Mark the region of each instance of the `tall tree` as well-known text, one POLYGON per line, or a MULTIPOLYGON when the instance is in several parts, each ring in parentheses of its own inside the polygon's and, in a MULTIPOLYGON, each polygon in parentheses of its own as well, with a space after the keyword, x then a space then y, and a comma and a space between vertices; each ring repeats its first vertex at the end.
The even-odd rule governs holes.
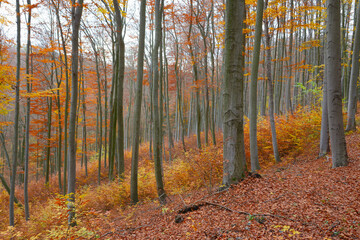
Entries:
POLYGON ((140 12, 139 39, 138 55, 137 64, 137 79, 136 90, 135 103, 134 124, 133 129, 134 131, 132 147, 132 152, 131 175, 131 184, 130 188, 131 202, 136 204, 138 201, 138 169, 139 147, 140 130, 141 110, 142 96, 143 74, 144 61, 145 43, 145 38, 146 16, 146 0, 141 0, 140 12))
POLYGON ((256 21, 255 34, 255 38, 253 54, 253 59, 251 69, 251 74, 250 97, 250 109, 249 107, 250 113, 250 143, 251 165, 251 171, 256 171, 260 169, 260 166, 258 156, 257 133, 257 113, 258 115, 257 106, 257 89, 258 75, 260 52, 261 46, 262 24, 263 16, 264 0, 258 0, 257 3, 256 21))
MULTIPOLYGON (((266 70, 266 77, 268 82, 269 102, 269 109, 270 123, 272 138, 273 151, 276 162, 280 162, 280 157, 278 147, 276 132, 275 120, 274 113, 274 95, 272 75, 271 66, 271 36, 269 32, 269 19, 268 17, 265 21, 265 42, 266 56, 265 60, 266 70)), ((268 0, 266 0, 265 7, 266 9, 268 5, 268 0)))
POLYGON ((330 151, 329 138, 329 128, 328 107, 328 103, 327 76, 327 72, 328 64, 326 63, 327 59, 327 51, 325 51, 325 58, 324 56, 325 64, 324 74, 323 85, 323 91, 322 112, 321 125, 320 138, 320 142, 319 157, 323 157, 324 156, 330 151))
MULTIPOLYGON (((115 95, 116 102, 115 106, 117 107, 116 116, 118 128, 117 129, 117 168, 119 176, 123 177, 124 172, 125 168, 124 163, 124 135, 123 112, 123 86, 124 82, 125 62, 125 45, 123 35, 123 21, 118 0, 113 0, 115 12, 116 26, 116 56, 115 63, 116 71, 115 69, 116 85, 117 89, 116 90, 116 97, 115 95)), ((112 178, 112 176, 109 177, 112 178)))
POLYGON ((350 81, 348 101, 348 111, 347 120, 346 131, 356 130, 356 124, 355 117, 356 111, 357 95, 357 91, 358 87, 357 86, 359 76, 359 72, 360 38, 360 19, 359 14, 360 8, 360 4, 358 1, 357 4, 357 12, 355 36, 353 46, 352 65, 351 70, 350 81))
MULTIPOLYGON (((25 217, 26 221, 28 221, 30 217, 29 207, 28 188, 29 161, 29 148, 30 126, 30 107, 31 101, 30 103, 30 98, 29 96, 26 100, 26 116, 25 135, 25 139, 24 172, 24 199, 25 213, 25 217)), ((29 94, 31 90, 30 87, 30 59, 31 37, 31 17, 32 11, 31 4, 31 0, 27 0, 27 2, 29 9, 27 23, 27 37, 26 58, 25 62, 26 68, 26 85, 27 91, 29 94)))
POLYGON ((16 73, 15 96, 15 102, 14 125, 13 148, 13 159, 11 172, 10 193, 9 219, 10 226, 14 226, 15 222, 14 221, 14 210, 15 188, 17 167, 18 157, 18 149, 19 127, 19 113, 20 89, 20 68, 21 66, 20 59, 21 37, 20 6, 19 0, 16 0, 16 23, 17 27, 16 48, 16 73))
POLYGON ((332 164, 333 168, 348 165, 345 135, 344 132, 344 127, 342 113, 341 78, 341 63, 340 20, 340 0, 327 0, 327 25, 326 29, 327 33, 327 42, 326 46, 327 56, 326 62, 328 66, 326 74, 327 78, 328 102, 329 129, 331 146, 332 156, 332 164))
POLYGON ((69 215, 68 222, 70 226, 76 226, 75 217, 75 196, 76 174, 76 137, 75 133, 76 129, 77 109, 78 93, 78 70, 79 48, 79 37, 80 25, 83 7, 83 0, 72 0, 72 8, 71 12, 72 20, 72 61, 71 78, 72 82, 71 89, 71 104, 70 108, 69 131, 69 136, 68 159, 68 190, 67 188, 69 215))
POLYGON ((162 172, 162 167, 160 150, 161 144, 159 118, 159 102, 158 104, 159 85, 158 87, 160 77, 159 76, 159 67, 158 61, 159 49, 161 42, 161 25, 162 13, 160 4, 161 0, 155 0, 155 37, 152 55, 153 91, 152 97, 153 99, 153 148, 155 171, 155 176, 156 180, 159 199, 161 203, 166 203, 166 194, 164 188, 162 172))
POLYGON ((225 73, 223 85, 223 117, 224 121, 223 126, 223 139, 224 143, 223 184, 227 186, 240 180, 245 177, 246 169, 243 123, 243 91, 244 79, 243 70, 244 64, 243 53, 245 42, 245 38, 243 33, 245 14, 245 0, 226 0, 226 7, 225 42, 225 73))

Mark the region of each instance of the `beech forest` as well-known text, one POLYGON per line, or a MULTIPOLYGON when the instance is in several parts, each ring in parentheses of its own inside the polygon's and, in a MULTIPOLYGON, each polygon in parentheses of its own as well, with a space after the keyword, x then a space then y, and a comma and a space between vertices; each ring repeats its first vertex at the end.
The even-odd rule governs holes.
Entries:
POLYGON ((0 0, 0 239, 317 239, 321 240, 360 239, 360 116, 359 112, 360 4, 358 0, 75 0, 0 0))

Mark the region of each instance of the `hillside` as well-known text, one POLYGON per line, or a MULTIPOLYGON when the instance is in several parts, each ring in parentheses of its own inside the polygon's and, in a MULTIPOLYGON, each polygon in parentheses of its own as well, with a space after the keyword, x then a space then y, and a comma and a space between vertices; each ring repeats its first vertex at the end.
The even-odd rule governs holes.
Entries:
POLYGON ((297 157, 259 172, 262 178, 250 177, 226 191, 210 193, 204 190, 171 196, 168 205, 160 207, 156 201, 129 208, 124 211, 108 211, 109 219, 101 223, 100 239, 266 239, 360 239, 360 136, 358 132, 347 135, 348 150, 350 161, 349 166, 335 169, 331 168, 331 159, 325 158, 317 159, 318 144, 314 142, 308 145, 305 151, 297 157), (186 207, 190 207, 186 213, 178 213, 186 207))
MULTIPOLYGON (((8 211, 9 197, 5 190, 0 192, 0 217, 5 220, 0 223, 0 239, 8 239, 12 237, 19 239, 246 239, 308 239, 359 239, 360 209, 359 197, 360 153, 360 135, 358 131, 348 133, 346 138, 350 161, 349 166, 335 169, 331 169, 331 157, 318 158, 320 122, 321 112, 316 109, 310 110, 300 109, 291 116, 281 116, 277 118, 278 139, 282 161, 279 165, 273 160, 269 124, 269 119, 265 118, 259 121, 259 158, 263 169, 254 175, 250 174, 245 180, 227 190, 220 191, 222 172, 222 134, 218 133, 217 140, 218 144, 204 147, 200 150, 196 148, 196 136, 191 136, 184 141, 188 151, 183 151, 182 144, 178 142, 172 150, 173 159, 170 163, 168 156, 164 164, 164 172, 165 186, 168 196, 166 205, 161 206, 157 199, 153 161, 149 158, 147 142, 140 147, 139 190, 140 203, 135 206, 130 205, 130 173, 131 151, 125 154, 126 171, 124 178, 109 182, 107 169, 101 169, 101 184, 97 185, 97 166, 96 155, 90 159, 87 177, 80 163, 77 170, 77 227, 69 228, 67 224, 67 196, 60 195, 55 174, 48 185, 41 181, 32 182, 29 189, 31 221, 25 222, 23 207, 17 207, 15 212, 17 221, 15 228, 8 226, 8 211)), ((249 150, 248 125, 245 124, 245 146, 249 150)), ((23 192, 20 186, 15 194, 23 203, 23 192)), ((249 161, 249 151, 246 154, 249 161)))

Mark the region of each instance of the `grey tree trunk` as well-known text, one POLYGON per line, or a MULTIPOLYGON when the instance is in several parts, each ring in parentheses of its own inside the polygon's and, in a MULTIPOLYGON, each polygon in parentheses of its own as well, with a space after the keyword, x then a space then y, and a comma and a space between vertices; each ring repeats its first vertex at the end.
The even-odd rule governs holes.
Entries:
POLYGON ((51 139, 50 141, 51 136, 51 132, 52 114, 52 97, 48 97, 48 104, 49 106, 48 111, 48 115, 47 138, 46 157, 46 169, 45 184, 47 185, 49 184, 50 172, 50 159, 51 143, 51 139))
MULTIPOLYGON (((29 208, 28 187, 29 164, 29 154, 30 120, 30 110, 31 104, 29 96, 26 100, 26 114, 25 137, 25 148, 24 171, 24 196, 25 214, 25 218, 27 222, 30 218, 29 208)), ((26 59, 26 75, 29 76, 30 72, 30 59, 31 37, 31 18, 32 10, 33 9, 29 8, 27 24, 27 36, 26 59)), ((30 85, 30 81, 31 81, 28 76, 26 79, 26 84, 27 92, 29 93, 31 92, 30 85)), ((31 0, 27 0, 28 7, 29 6, 31 5, 31 0)))
MULTIPOLYGON (((356 130, 356 125, 355 116, 356 112, 357 96, 357 85, 359 74, 359 65, 360 43, 360 18, 358 15, 357 17, 355 35, 354 43, 353 46, 352 65, 350 79, 349 93, 348 100, 348 113, 347 120, 346 131, 349 131, 356 130)), ((360 10, 360 4, 358 1, 357 12, 358 14, 360 10)))
POLYGON ((55 9, 57 20, 58 26, 60 33, 62 45, 62 49, 64 54, 65 78, 66 90, 65 104, 64 123, 64 153, 64 158, 63 179, 63 194, 65 195, 67 191, 67 173, 68 153, 67 155, 68 149, 68 118, 69 96, 69 75, 68 62, 67 57, 66 42, 65 38, 66 36, 63 32, 61 22, 60 20, 59 5, 56 5, 54 1, 52 0, 52 3, 55 9))
POLYGON ((250 113, 250 142, 251 164, 251 171, 254 172, 260 169, 260 166, 258 158, 257 132, 257 91, 258 73, 260 53, 261 43, 262 27, 264 0, 258 0, 257 3, 256 21, 255 34, 255 40, 253 53, 253 57, 251 69, 251 73, 250 96, 250 109, 249 107, 250 113))
POLYGON ((18 147, 19 125, 19 113, 20 89, 20 68, 21 64, 20 61, 21 35, 20 9, 20 5, 19 0, 16 0, 16 23, 17 27, 16 50, 16 74, 15 97, 15 104, 14 123, 14 127, 13 150, 13 159, 11 172, 10 193, 9 216, 9 222, 10 226, 14 226, 15 221, 14 216, 14 211, 15 189, 15 184, 17 168, 18 154, 18 147))
POLYGON ((131 202, 134 204, 138 202, 138 170, 139 148, 140 128, 141 114, 142 92, 143 75, 145 44, 145 38, 146 16, 146 0, 141 0, 140 13, 139 38, 139 43, 137 65, 137 78, 135 100, 135 104, 134 121, 134 125, 133 127, 134 131, 132 147, 132 154, 131 175, 131 179, 130 192, 131 202))
POLYGON ((70 112, 69 127, 69 136, 68 143, 69 141, 68 154, 68 190, 67 188, 69 214, 68 223, 71 227, 76 225, 75 216, 75 198, 76 176, 76 135, 75 137, 76 127, 77 104, 78 96, 78 67, 79 45, 79 39, 80 23, 82 14, 83 6, 83 0, 72 0, 72 27, 73 31, 72 36, 72 66, 71 73, 72 71, 71 102, 70 112))
POLYGON ((198 71, 193 48, 191 41, 192 30, 193 22, 192 23, 193 15, 193 0, 190 0, 190 24, 187 38, 189 43, 190 54, 192 62, 192 66, 194 79, 194 84, 196 85, 195 100, 195 105, 196 111, 195 115, 196 125, 197 145, 198 148, 201 149, 201 117, 200 102, 199 104, 200 98, 200 89, 198 83, 198 71))
MULTIPOLYGON (((280 158, 279 153, 277 141, 276 130, 274 112, 274 106, 273 85, 271 67, 271 43, 270 45, 271 37, 269 31, 269 23, 267 18, 265 25, 266 51, 265 65, 266 63, 266 75, 268 83, 269 101, 269 109, 270 123, 272 138, 273 151, 276 162, 280 162, 280 158)), ((266 8, 268 4, 268 0, 266 0, 266 8)))
POLYGON ((328 66, 327 68, 328 94, 328 106, 329 128, 332 156, 332 164, 333 168, 348 165, 348 160, 346 146, 342 113, 341 78, 341 64, 340 21, 340 0, 327 0, 327 29, 326 27, 327 34, 327 57, 326 62, 328 66))
POLYGON ((288 74, 289 74, 287 83, 286 84, 285 100, 286 102, 286 109, 287 115, 289 112, 292 113, 291 97, 291 93, 292 73, 292 68, 293 42, 293 28, 294 22, 293 24, 294 12, 294 0, 291 0, 290 3, 290 20, 291 26, 290 30, 289 55, 288 54, 289 59, 288 64, 288 74))
POLYGON ((125 65, 125 46, 123 36, 122 37, 123 31, 123 21, 121 18, 121 14, 119 5, 117 0, 113 0, 115 12, 116 22, 117 26, 116 27, 117 32, 116 35, 118 47, 116 59, 117 64, 117 93, 116 97, 117 101, 117 115, 118 133, 117 137, 118 168, 118 176, 123 177, 124 172, 125 168, 124 163, 124 138, 123 105, 123 88, 125 65))
POLYGON ((323 157, 324 156, 329 152, 330 152, 329 137, 329 127, 328 108, 328 104, 327 77, 327 71, 328 65, 326 61, 327 61, 327 51, 325 51, 325 58, 324 56, 325 64, 324 74, 323 85, 323 91, 322 112, 321 126, 320 139, 320 144, 319 157, 323 157))
POLYGON ((225 73, 223 85, 223 116, 224 120, 223 127, 224 154, 223 155, 224 160, 223 167, 223 184, 226 186, 237 182, 245 177, 246 168, 244 140, 243 123, 243 90, 244 78, 243 74, 244 60, 242 54, 244 49, 245 41, 244 34, 243 34, 245 14, 245 0, 227 0, 226 5, 225 45, 225 73))
POLYGON ((159 48, 161 41, 161 20, 162 16, 160 4, 160 0, 155 0, 155 38, 153 50, 152 55, 153 89, 153 121, 153 148, 155 171, 155 175, 157 186, 158 195, 159 199, 162 204, 166 203, 166 194, 164 188, 162 172, 162 168, 160 152, 160 144, 161 138, 160 140, 159 117, 158 93, 159 87, 159 77, 158 60, 159 48))

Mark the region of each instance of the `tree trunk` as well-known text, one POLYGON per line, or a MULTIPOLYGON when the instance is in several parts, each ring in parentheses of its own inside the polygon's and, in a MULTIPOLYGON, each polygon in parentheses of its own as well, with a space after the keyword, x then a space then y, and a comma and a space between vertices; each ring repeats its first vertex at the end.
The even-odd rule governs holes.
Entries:
POLYGON ((256 24, 255 35, 255 40, 253 54, 253 58, 251 70, 251 74, 250 97, 250 109, 249 107, 250 113, 250 142, 251 164, 251 171, 254 172, 260 169, 260 166, 258 156, 257 133, 257 90, 258 74, 260 51, 261 46, 262 24, 263 16, 264 0, 257 0, 256 24))
POLYGON ((328 65, 326 61, 327 61, 327 51, 325 51, 325 58, 324 56, 325 61, 325 65, 323 81, 323 91, 322 112, 321 126, 320 139, 320 146, 319 157, 323 157, 324 156, 329 152, 330 152, 329 138, 329 127, 328 108, 328 104, 327 75, 327 71, 328 65))
POLYGON ((328 106, 329 128, 332 156, 332 162, 333 168, 341 166, 346 166, 348 163, 343 121, 342 112, 341 79, 341 58, 340 27, 340 0, 328 0, 327 3, 327 50, 327 58, 326 62, 328 66, 327 68, 328 94, 328 106))
POLYGON ((121 18, 121 14, 119 5, 118 0, 113 0, 115 12, 116 24, 116 29, 117 49, 116 62, 117 70, 116 68, 117 84, 117 93, 116 97, 117 101, 117 118, 118 130, 117 134, 118 134, 117 138, 118 166, 118 176, 123 177, 124 172, 125 168, 124 163, 124 138, 123 105, 123 88, 125 65, 125 47, 124 40, 122 35, 123 31, 123 23, 121 18))
POLYGON ((48 121, 47 138, 46 157, 46 170, 45 183, 48 187, 49 183, 50 173, 50 159, 51 141, 51 133, 52 115, 52 97, 48 97, 48 106, 49 104, 48 113, 48 121))
MULTIPOLYGON (((359 76, 359 65, 360 43, 360 19, 359 15, 358 14, 356 23, 355 37, 353 46, 352 65, 350 79, 349 93, 348 102, 348 113, 347 120, 346 131, 355 131, 356 129, 356 124, 355 117, 356 113, 357 95, 357 84, 359 76)), ((358 3, 357 9, 357 13, 359 14, 360 10, 360 3, 358 3)))
POLYGON ((166 195, 163 184, 162 168, 160 152, 160 144, 161 138, 160 140, 159 117, 158 95, 159 85, 159 77, 158 60, 159 48, 161 41, 161 20, 162 16, 160 4, 160 0, 155 0, 155 38, 153 50, 152 55, 153 89, 153 134, 153 148, 155 171, 155 175, 157 186, 158 196, 161 203, 164 204, 166 201, 166 195))
MULTIPOLYGON (((266 52, 266 56, 265 60, 266 68, 266 75, 268 83, 269 101, 269 109, 270 123, 272 138, 273 151, 276 162, 280 162, 280 158, 279 153, 277 141, 276 130, 274 112, 274 106, 273 85, 271 69, 271 42, 270 44, 271 37, 269 31, 269 25, 268 18, 265 23, 265 28, 266 48, 265 46, 266 52)), ((268 0, 266 0, 266 8, 268 5, 268 0)))
POLYGON ((71 102, 70 112, 69 127, 69 136, 68 143, 69 141, 68 154, 68 188, 67 192, 68 196, 68 201, 69 215, 68 222, 70 226, 76 226, 75 217, 75 197, 76 175, 76 139, 75 135, 76 127, 76 123, 78 92, 78 66, 79 44, 79 38, 80 24, 83 7, 83 0, 78 0, 78 2, 74 2, 77 0, 72 0, 72 27, 73 31, 72 36, 72 69, 71 102))
MULTIPOLYGON (((31 104, 29 96, 26 100, 26 115, 25 138, 25 148, 24 171, 24 196, 25 214, 25 218, 27 222, 30 218, 29 208, 28 187, 29 164, 29 154, 30 120, 30 110, 31 104)), ((32 10, 33 9, 29 8, 27 26, 27 36, 26 59, 26 75, 29 76, 30 72, 30 59, 31 37, 31 18, 32 10)), ((27 76, 26 78, 26 84, 27 92, 29 93, 31 92, 30 85, 31 80, 27 76)), ((27 0, 28 7, 29 6, 31 6, 31 0, 27 0)))
POLYGON ((18 146, 19 124, 19 117, 20 87, 20 69, 21 65, 20 60, 20 55, 21 41, 20 43, 21 30, 20 23, 21 25, 20 16, 20 5, 19 0, 16 0, 16 20, 17 28, 16 51, 16 74, 15 97, 15 104, 14 123, 14 127, 13 150, 13 159, 11 172, 10 193, 9 219, 10 226, 14 226, 15 222, 14 215, 14 210, 15 188, 15 184, 17 168, 18 154, 18 146))
POLYGON ((130 192, 131 202, 134 204, 138 202, 138 170, 139 148, 140 129, 141 113, 142 94, 143 72, 143 67, 145 47, 145 38, 146 16, 146 0, 141 0, 140 13, 139 36, 139 43, 137 65, 137 78, 135 100, 134 125, 133 127, 134 131, 132 147, 131 179, 130 192))
POLYGON ((244 62, 243 53, 245 42, 245 38, 243 33, 245 14, 245 0, 226 0, 226 16, 225 39, 225 70, 223 96, 223 112, 224 124, 223 129, 224 153, 223 155, 224 159, 223 184, 227 186, 237 182, 245 177, 246 168, 244 140, 243 123, 243 89, 244 79, 243 72, 244 62))

